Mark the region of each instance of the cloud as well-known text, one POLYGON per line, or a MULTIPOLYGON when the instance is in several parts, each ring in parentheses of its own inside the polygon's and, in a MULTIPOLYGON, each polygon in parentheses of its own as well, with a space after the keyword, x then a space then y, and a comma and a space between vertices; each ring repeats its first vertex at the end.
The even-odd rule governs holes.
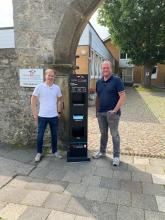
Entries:
POLYGON ((100 37, 103 39, 107 38, 109 35, 108 29, 105 27, 98 24, 97 20, 98 12, 96 11, 93 15, 90 20, 90 22, 93 26, 100 37))
POLYGON ((13 9, 12 0, 0 0, 0 27, 6 27, 13 26, 13 9))

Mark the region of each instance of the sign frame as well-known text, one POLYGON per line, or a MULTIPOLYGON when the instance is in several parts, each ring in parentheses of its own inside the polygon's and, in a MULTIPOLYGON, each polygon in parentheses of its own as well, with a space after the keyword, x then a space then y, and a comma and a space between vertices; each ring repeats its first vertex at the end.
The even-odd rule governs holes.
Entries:
POLYGON ((35 87, 39 84, 43 82, 44 78, 43 69, 40 68, 36 69, 31 68, 27 69, 27 68, 25 69, 19 69, 19 77, 20 87, 27 87, 31 88, 35 87))

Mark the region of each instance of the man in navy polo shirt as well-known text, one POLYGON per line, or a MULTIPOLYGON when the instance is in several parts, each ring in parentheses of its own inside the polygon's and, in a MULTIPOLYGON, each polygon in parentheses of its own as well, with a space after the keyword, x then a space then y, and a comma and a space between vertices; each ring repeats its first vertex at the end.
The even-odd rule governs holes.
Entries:
POLYGON ((108 139, 108 128, 110 128, 111 136, 112 136, 113 148, 113 164, 114 166, 118 166, 120 162, 120 138, 118 128, 121 111, 120 109, 124 103, 126 98, 124 86, 120 78, 112 74, 112 66, 110 61, 104 61, 102 65, 102 70, 103 76, 101 79, 97 81, 96 86, 97 97, 96 100, 96 115, 98 119, 99 126, 101 134, 100 145, 100 150, 92 156, 95 160, 101 157, 106 156, 106 151, 108 139))

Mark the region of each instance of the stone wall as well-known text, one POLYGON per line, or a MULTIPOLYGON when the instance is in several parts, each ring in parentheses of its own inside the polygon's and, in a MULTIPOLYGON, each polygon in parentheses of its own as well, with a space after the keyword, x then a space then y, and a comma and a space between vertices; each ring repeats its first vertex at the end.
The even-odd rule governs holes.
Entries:
POLYGON ((30 89, 22 88, 19 85, 19 77, 17 69, 17 55, 15 49, 0 49, 0 141, 15 144, 19 144, 26 145, 31 139, 31 126, 32 128, 31 119, 31 112, 29 111, 30 99, 31 92, 30 89))

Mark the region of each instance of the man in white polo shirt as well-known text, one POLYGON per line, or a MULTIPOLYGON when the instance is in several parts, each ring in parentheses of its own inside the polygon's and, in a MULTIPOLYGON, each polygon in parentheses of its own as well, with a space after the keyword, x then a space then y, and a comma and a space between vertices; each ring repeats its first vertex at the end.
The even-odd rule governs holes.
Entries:
POLYGON ((62 109, 62 95, 60 87, 58 85, 54 84, 55 75, 55 71, 52 69, 47 69, 45 72, 45 82, 39 84, 35 88, 31 99, 31 103, 32 111, 36 126, 38 126, 37 143, 37 153, 35 159, 36 162, 40 161, 41 159, 42 154, 43 150, 43 139, 45 131, 47 124, 49 124, 51 133, 51 142, 52 152, 54 156, 58 158, 62 158, 62 157, 57 151, 57 137, 58 121, 58 117, 61 113, 62 109), (37 111, 37 104, 39 101, 39 114, 37 111), (58 109, 58 105, 59 107, 59 112, 58 109))

